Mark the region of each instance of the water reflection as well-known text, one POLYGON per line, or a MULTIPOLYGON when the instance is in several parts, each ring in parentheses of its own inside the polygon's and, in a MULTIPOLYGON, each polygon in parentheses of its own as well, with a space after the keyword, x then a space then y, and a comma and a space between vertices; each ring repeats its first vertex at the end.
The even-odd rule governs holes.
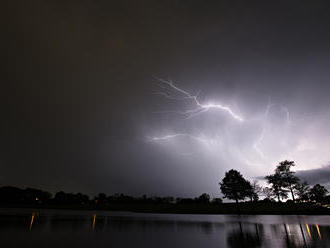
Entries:
POLYGON ((260 234, 259 228, 257 224, 247 226, 243 226, 241 222, 238 222, 238 227, 231 231, 227 234, 227 242, 229 247, 234 247, 232 248, 241 247, 250 247, 252 248, 257 247, 261 247, 263 235, 262 231, 260 236, 259 232, 260 234), (254 231, 253 229, 253 225, 255 229, 254 231))
POLYGON ((308 234, 309 238, 311 238, 311 233, 309 227, 309 226, 310 225, 306 224, 305 223, 308 234))
POLYGON ((316 226, 317 232, 320 239, 322 238, 321 235, 318 224, 314 225, 316 226))
POLYGON ((33 211, 31 218, 30 225, 29 226, 29 230, 32 230, 32 228, 35 216, 35 214, 33 211))
POLYGON ((268 216, 239 216, 177 215, 137 214, 102 212, 70 212, 52 211, 48 212, 44 211, 32 211, 24 213, 15 213, 7 214, 0 211, 0 234, 5 234, 2 240, 6 247, 71 247, 75 246, 84 247, 194 247, 228 247, 232 248, 241 247, 330 247, 330 217, 268 216))
POLYGON ((95 226, 96 214, 93 215, 92 229, 94 231, 95 230, 95 226))
MULTIPOLYGON (((321 230, 318 224, 313 225, 305 224, 306 225, 298 224, 276 224, 269 226, 262 224, 255 224, 238 222, 234 228, 232 223, 232 229, 227 234, 227 243, 228 247, 273 247, 276 242, 276 247, 330 247, 329 238, 322 242, 322 237, 321 230)), ((322 228, 326 229, 328 233, 330 230, 330 226, 322 226, 322 228)))

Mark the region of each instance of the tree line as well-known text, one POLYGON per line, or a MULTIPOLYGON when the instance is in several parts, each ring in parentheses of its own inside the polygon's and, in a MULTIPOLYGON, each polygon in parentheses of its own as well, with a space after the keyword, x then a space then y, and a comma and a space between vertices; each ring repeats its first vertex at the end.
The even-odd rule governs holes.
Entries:
POLYGON ((219 184, 220 185, 220 189, 225 198, 235 200, 238 204, 238 201, 248 199, 252 201, 258 201, 261 195, 264 197, 263 201, 274 201, 275 199, 279 202, 285 200, 291 196, 293 202, 312 202, 321 203, 330 202, 330 197, 326 188, 319 184, 311 186, 305 181, 303 181, 295 175, 295 172, 291 170, 295 165, 294 161, 285 160, 279 163, 276 167, 273 174, 265 176, 265 178, 269 186, 263 188, 255 181, 252 183, 244 178, 239 171, 232 169, 225 173, 225 176, 219 184))
MULTIPOLYGON (((232 169, 226 172, 224 177, 219 184, 224 198, 234 200, 237 204, 239 201, 264 202, 281 202, 291 197, 288 201, 297 202, 308 202, 321 204, 324 203, 330 203, 330 195, 327 195, 328 191, 324 186, 317 184, 312 186, 295 175, 295 172, 291 170, 296 164, 292 161, 285 160, 279 163, 275 168, 274 173, 265 177, 268 187, 262 187, 255 181, 251 182, 243 177, 239 171, 232 169)), ((43 190, 31 188, 22 189, 10 186, 0 187, 0 204, 42 205, 77 206, 85 205, 90 207, 118 205, 122 204, 157 205, 205 205, 207 204, 215 206, 222 203, 222 198, 211 198, 209 194, 204 193, 197 197, 191 198, 157 197, 158 196, 149 197, 145 195, 137 197, 117 193, 112 195, 108 195, 101 193, 91 198, 87 195, 82 193, 68 193, 61 191, 54 194, 43 190)))
POLYGON ((87 205, 91 206, 115 204, 215 204, 222 203, 222 198, 215 198, 211 199, 209 194, 204 193, 197 197, 193 198, 184 198, 162 197, 142 195, 141 197, 135 197, 119 193, 111 195, 107 195, 104 193, 100 193, 91 198, 88 195, 80 193, 68 193, 61 190, 53 195, 49 192, 38 189, 30 188, 23 189, 11 186, 0 187, 0 204, 12 204, 57 205, 87 205))

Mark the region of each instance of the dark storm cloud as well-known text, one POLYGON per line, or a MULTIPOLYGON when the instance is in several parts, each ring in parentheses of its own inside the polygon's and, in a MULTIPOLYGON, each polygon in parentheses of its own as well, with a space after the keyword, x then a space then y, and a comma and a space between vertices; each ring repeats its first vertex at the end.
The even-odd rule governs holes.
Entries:
POLYGON ((305 180, 310 184, 330 184, 330 165, 328 165, 320 168, 308 170, 304 170, 298 171, 297 170, 296 175, 304 180, 305 180))
POLYGON ((4 72, 1 76, 0 169, 0 183, 39 187, 55 191, 61 189, 94 193, 101 191, 114 192, 186 195, 218 191, 217 182, 227 169, 236 168, 251 176, 270 172, 270 164, 291 156, 300 162, 297 169, 308 169, 311 163, 316 167, 329 160, 326 149, 330 139, 326 132, 329 119, 329 69, 330 63, 329 6, 327 1, 193 1, 93 1, 89 0, 77 1, 16 1, 9 0, 2 3, 6 27, 2 32, 4 72), (174 103, 151 93, 160 90, 152 76, 169 77, 178 82, 179 86, 193 93, 200 91, 201 101, 219 101, 231 107, 249 121, 240 125, 224 113, 210 113, 187 120, 179 116, 154 113, 165 110, 182 110, 188 103, 174 103), (149 142, 148 137, 184 132, 201 139, 196 139, 186 136, 169 142, 157 143, 149 142), (276 104, 264 121, 263 117, 269 99, 276 104), (283 105, 290 110, 290 123, 286 121, 283 105))

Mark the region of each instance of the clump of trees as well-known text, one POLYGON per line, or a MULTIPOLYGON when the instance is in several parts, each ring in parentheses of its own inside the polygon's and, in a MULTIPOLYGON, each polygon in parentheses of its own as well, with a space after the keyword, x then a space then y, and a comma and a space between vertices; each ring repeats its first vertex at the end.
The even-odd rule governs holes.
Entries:
POLYGON ((267 198, 271 199, 275 198, 279 201, 289 198, 289 193, 294 202, 306 202, 310 201, 314 202, 321 203, 328 201, 327 196, 328 191, 323 185, 317 184, 311 187, 306 181, 301 181, 301 179, 295 175, 295 172, 291 170, 295 165, 294 161, 285 160, 279 163, 276 167, 274 174, 269 175, 265 177, 265 178, 270 186, 267 190, 267 198))
POLYGON ((225 173, 225 177, 223 178, 222 182, 219 183, 221 191, 225 198, 235 200, 237 204, 239 200, 243 200, 249 196, 252 200, 253 198, 253 188, 250 182, 243 177, 237 170, 232 169, 225 173))
POLYGON ((53 203, 58 205, 63 204, 73 204, 81 205, 88 204, 89 202, 89 196, 81 193, 66 193, 62 191, 60 191, 55 194, 54 198, 49 201, 49 203, 53 203))
POLYGON ((328 191, 323 185, 318 184, 311 186, 306 182, 297 177, 292 169, 295 165, 294 161, 285 160, 279 163, 275 168, 274 173, 265 177, 269 186, 263 188, 255 181, 251 183, 242 176, 240 172, 232 169, 225 173, 225 176, 219 184, 220 185, 220 189, 225 198, 235 200, 237 204, 238 201, 248 199, 251 201, 258 201, 260 194, 264 196, 263 201, 274 201, 275 198, 279 202, 289 198, 290 195, 293 202, 305 202, 326 203, 330 203, 330 196, 327 196, 328 191))
POLYGON ((259 195, 262 190, 261 186, 259 185, 258 185, 257 181, 253 181, 252 183, 244 178, 237 170, 232 169, 225 173, 225 176, 219 184, 220 185, 220 189, 225 198, 233 200, 237 203, 241 200, 249 199, 251 202, 254 201, 258 201, 259 199, 259 195))
POLYGON ((267 181, 271 186, 271 191, 273 195, 277 197, 278 201, 282 201, 280 200, 288 198, 288 192, 290 192, 292 197, 293 201, 295 201, 295 196, 294 191, 295 187, 299 181, 300 181, 298 177, 295 176, 293 171, 291 171, 291 167, 295 166, 294 162, 292 161, 285 160, 285 161, 280 162, 278 166, 276 167, 275 172, 274 174, 266 176, 265 178, 267 181))
POLYGON ((319 184, 316 184, 310 189, 308 193, 310 197, 311 200, 317 202, 322 203, 323 201, 324 203, 327 198, 327 193, 328 193, 327 189, 323 186, 319 184))

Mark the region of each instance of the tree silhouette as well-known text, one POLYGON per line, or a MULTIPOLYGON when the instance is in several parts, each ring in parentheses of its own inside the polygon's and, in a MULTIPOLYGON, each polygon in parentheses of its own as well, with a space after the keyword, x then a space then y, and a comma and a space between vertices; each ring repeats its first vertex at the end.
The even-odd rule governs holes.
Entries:
POLYGON ((222 182, 219 183, 222 194, 223 193, 224 197, 230 199, 235 200, 237 204, 239 200, 243 200, 247 197, 249 196, 252 187, 249 181, 245 180, 242 175, 237 171, 232 169, 225 173, 225 177, 223 178, 222 182))
POLYGON ((294 161, 290 161, 287 160, 280 162, 275 171, 275 173, 279 173, 280 174, 283 181, 284 186, 290 190, 293 202, 294 201, 295 201, 294 193, 293 191, 295 187, 295 185, 299 182, 299 178, 294 175, 295 172, 291 171, 291 167, 295 166, 295 165, 294 161))
POLYGON ((271 175, 265 177, 267 180, 270 185, 271 183, 271 188, 274 194, 277 198, 279 202, 281 198, 285 200, 288 196, 288 192, 290 191, 292 196, 293 201, 295 201, 294 191, 295 187, 295 185, 299 182, 299 178, 294 175, 295 172, 291 171, 291 166, 295 166, 294 161, 290 161, 286 160, 279 163, 275 170, 275 173, 271 175))
POLYGON ((98 204, 103 204, 107 203, 107 197, 105 193, 99 193, 98 196, 97 195, 94 199, 94 202, 98 204))
POLYGON ((273 200, 273 197, 276 196, 271 188, 267 187, 264 187, 262 190, 263 195, 267 198, 265 199, 272 200, 273 200))
POLYGON ((264 177, 267 179, 269 185, 270 183, 271 185, 271 189, 273 193, 277 198, 280 203, 282 197, 282 199, 286 199, 287 197, 287 193, 288 191, 284 188, 285 186, 283 181, 279 173, 275 173, 275 174, 264 177))
POLYGON ((75 193, 66 193, 62 191, 56 193, 54 199, 53 199, 55 203, 60 204, 86 204, 89 202, 89 198, 88 196, 81 193, 73 194, 75 193))
POLYGON ((258 225, 256 223, 256 230, 257 231, 253 232, 249 229, 244 230, 241 222, 239 222, 239 227, 228 233, 227 238, 227 243, 229 247, 233 248, 250 247, 248 248, 260 247, 262 246, 263 236, 260 236, 259 233, 258 229, 258 225))
POLYGON ((259 195, 262 191, 262 187, 258 184, 256 180, 254 180, 251 184, 250 182, 251 187, 249 188, 248 197, 250 198, 251 202, 254 201, 258 201, 259 199, 259 195))
POLYGON ((210 202, 210 195, 206 193, 204 193, 197 198, 195 198, 195 201, 199 203, 203 203, 206 204, 210 202))
POLYGON ((42 203, 46 202, 50 199, 52 195, 48 192, 37 189, 30 188, 26 188, 24 191, 24 202, 29 203, 42 203))
POLYGON ((319 203, 323 202, 325 198, 327 193, 328 193, 327 189, 323 186, 319 185, 321 184, 315 184, 310 190, 310 198, 314 201, 318 202, 319 203))
POLYGON ((310 187, 306 181, 305 181, 301 183, 298 182, 295 186, 295 188, 294 186, 297 195, 300 201, 308 201, 309 197, 309 195, 310 187))

